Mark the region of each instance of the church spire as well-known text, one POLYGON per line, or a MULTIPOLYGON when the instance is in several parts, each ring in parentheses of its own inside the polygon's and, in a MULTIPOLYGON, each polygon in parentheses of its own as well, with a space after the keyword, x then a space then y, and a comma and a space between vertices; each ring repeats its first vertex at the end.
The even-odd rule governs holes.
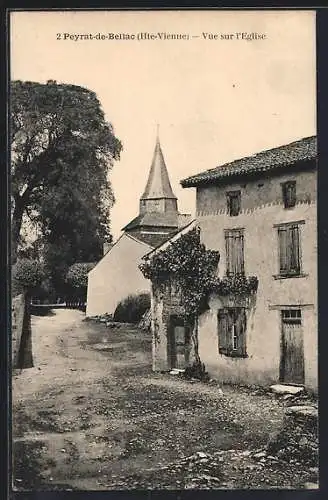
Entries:
POLYGON ((164 158, 160 143, 159 136, 159 125, 157 125, 157 132, 156 143, 151 166, 149 175, 145 190, 140 200, 161 199, 177 199, 172 190, 167 169, 164 158))

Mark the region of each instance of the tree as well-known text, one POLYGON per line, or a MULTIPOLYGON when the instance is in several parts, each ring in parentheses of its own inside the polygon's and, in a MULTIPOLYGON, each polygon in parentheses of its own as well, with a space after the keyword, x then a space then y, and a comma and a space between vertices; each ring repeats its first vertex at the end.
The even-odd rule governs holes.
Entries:
POLYGON ((88 278, 88 274, 95 265, 95 263, 74 263, 68 270, 66 277, 66 282, 72 295, 74 299, 78 299, 79 301, 84 303, 86 299, 87 292, 88 278))
MULTIPOLYGON (((82 87, 49 81, 45 84, 30 82, 13 81, 11 85, 11 140, 12 156, 11 179, 12 209, 12 262, 16 261, 22 223, 24 212, 38 221, 50 244, 56 241, 61 234, 95 235, 93 245, 97 239, 110 239, 109 214, 114 198, 108 175, 114 161, 119 159, 122 148, 121 142, 115 135, 112 125, 106 121, 99 102, 95 93, 82 87)), ((79 244, 80 235, 75 243, 79 244)))

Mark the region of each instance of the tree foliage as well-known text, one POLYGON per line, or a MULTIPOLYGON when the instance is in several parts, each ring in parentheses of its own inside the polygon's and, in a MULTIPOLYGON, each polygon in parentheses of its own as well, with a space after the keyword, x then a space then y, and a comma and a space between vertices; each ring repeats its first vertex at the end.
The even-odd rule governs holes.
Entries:
POLYGON ((12 269, 12 283, 14 294, 17 293, 27 292, 32 293, 35 289, 41 285, 43 281, 46 277, 46 273, 44 267, 38 261, 30 259, 19 259, 15 264, 12 269))
POLYGON ((71 261, 79 260, 76 255, 79 248, 85 248, 85 253, 100 253, 100 241, 110 239, 109 214, 114 198, 108 175, 114 161, 119 159, 122 145, 115 135, 111 124, 107 122, 95 93, 87 89, 75 85, 59 84, 51 80, 46 84, 30 82, 13 81, 11 85, 11 145, 12 155, 11 178, 12 208, 12 254, 15 261, 24 211, 33 219, 38 221, 43 235, 47 237, 49 245, 58 242, 60 236, 69 241, 73 255, 71 261))
POLYGON ((183 235, 177 240, 169 244, 168 248, 155 254, 144 263, 140 265, 140 268, 146 278, 151 279, 155 286, 161 287, 174 282, 181 294, 182 304, 184 310, 185 322, 194 325, 192 337, 196 364, 201 370, 202 364, 199 356, 198 341, 198 317, 204 306, 204 301, 211 290, 216 279, 216 272, 220 256, 218 251, 207 250, 201 242, 199 228, 195 228, 183 235))
POLYGON ((88 274, 95 265, 95 263, 76 263, 69 267, 66 277, 66 281, 70 287, 74 289, 81 290, 86 289, 88 284, 88 274))
POLYGON ((173 242, 165 249, 156 253, 139 266, 146 278, 151 280, 156 288, 174 284, 181 295, 183 309, 186 323, 192 324, 194 328, 192 338, 194 344, 196 363, 193 369, 205 375, 205 370, 198 355, 198 317, 206 307, 208 298, 211 293, 216 292, 222 295, 236 295, 243 296, 256 291, 258 284, 257 276, 247 277, 243 275, 219 277, 217 271, 220 256, 218 251, 206 249, 205 245, 201 243, 200 230, 196 227, 173 242))

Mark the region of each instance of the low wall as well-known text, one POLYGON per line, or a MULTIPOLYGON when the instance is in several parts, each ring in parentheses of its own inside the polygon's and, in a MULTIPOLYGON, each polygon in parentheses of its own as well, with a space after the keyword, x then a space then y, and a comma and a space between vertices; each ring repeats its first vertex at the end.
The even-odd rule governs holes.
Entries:
POLYGON ((23 325, 25 305, 25 299, 23 294, 20 294, 12 299, 12 330, 11 328, 12 336, 12 367, 15 368, 17 367, 18 359, 19 348, 20 348, 23 329, 23 325))

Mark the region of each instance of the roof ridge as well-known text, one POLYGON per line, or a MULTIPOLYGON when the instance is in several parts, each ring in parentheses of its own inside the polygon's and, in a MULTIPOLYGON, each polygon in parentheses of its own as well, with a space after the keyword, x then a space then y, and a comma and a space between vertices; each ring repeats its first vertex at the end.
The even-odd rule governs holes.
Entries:
POLYGON ((292 165, 301 161, 313 159, 316 154, 316 140, 317 136, 313 135, 296 140, 287 144, 271 148, 240 158, 225 163, 191 176, 181 181, 183 187, 190 187, 203 181, 207 181, 217 178, 240 174, 246 174, 251 172, 264 171, 280 166, 292 165))
POLYGON ((229 165, 237 161, 258 157, 259 155, 281 149, 281 148, 305 141, 305 140, 312 139, 318 137, 315 135, 311 136, 309 136, 298 139, 289 143, 278 146, 268 148, 260 151, 256 153, 250 154, 234 160, 229 161, 217 166, 210 169, 206 170, 206 172, 209 172, 225 166, 225 165, 229 165))

